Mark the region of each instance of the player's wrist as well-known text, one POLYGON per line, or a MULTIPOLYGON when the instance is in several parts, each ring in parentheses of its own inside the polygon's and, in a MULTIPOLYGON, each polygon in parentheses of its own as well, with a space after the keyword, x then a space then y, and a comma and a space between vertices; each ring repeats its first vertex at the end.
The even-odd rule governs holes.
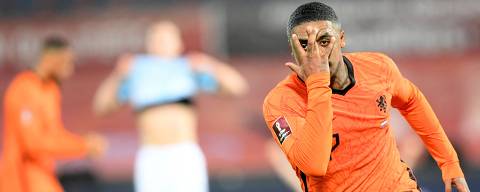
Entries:
POLYGON ((460 162, 454 162, 452 163, 446 164, 441 167, 442 177, 443 181, 450 181, 455 178, 464 178, 464 175, 459 163, 460 162))
POLYGON ((305 81, 305 83, 308 89, 316 87, 320 87, 324 86, 328 87, 330 84, 330 73, 328 72, 318 72, 308 76, 305 81))
POLYGON ((324 64, 315 65, 309 64, 311 65, 306 64, 304 65, 304 69, 306 73, 311 74, 322 73, 327 72, 325 73, 330 73, 330 68, 329 70, 328 62, 325 66, 324 64))

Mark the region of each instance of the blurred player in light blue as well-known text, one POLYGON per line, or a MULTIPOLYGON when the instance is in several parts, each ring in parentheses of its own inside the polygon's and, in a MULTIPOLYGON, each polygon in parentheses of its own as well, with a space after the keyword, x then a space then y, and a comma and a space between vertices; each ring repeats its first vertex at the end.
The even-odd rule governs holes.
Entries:
MULTIPOLYGON (((95 114, 104 115, 114 111, 124 104, 129 103, 135 111, 136 124, 139 129, 141 145, 136 158, 134 183, 136 191, 141 192, 175 191, 203 192, 208 191, 208 177, 204 155, 197 142, 197 117, 192 99, 199 91, 214 92, 221 92, 233 95, 240 95, 246 92, 248 86, 242 76, 229 66, 203 53, 183 54, 184 48, 179 29, 172 22, 157 22, 147 31, 146 44, 147 54, 127 55, 120 57, 117 66, 111 74, 100 86, 95 97, 94 106, 95 114)), ((212 110, 216 110, 213 106, 212 110)))

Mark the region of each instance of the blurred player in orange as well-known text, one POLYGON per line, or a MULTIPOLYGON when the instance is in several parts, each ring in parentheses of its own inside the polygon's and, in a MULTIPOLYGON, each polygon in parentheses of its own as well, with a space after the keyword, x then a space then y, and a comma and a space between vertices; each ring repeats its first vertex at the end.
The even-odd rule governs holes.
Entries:
POLYGON ((59 86, 60 81, 72 75, 73 69, 73 54, 66 40, 56 37, 50 37, 44 43, 40 61, 32 70, 22 72, 16 76, 7 89, 4 100, 4 125, 3 154, 0 166, 1 170, 0 187, 0 192, 59 192, 63 190, 56 177, 54 165, 55 159, 78 158, 88 155, 97 156, 103 153, 105 146, 103 138, 95 134, 90 134, 84 137, 68 132, 63 126, 61 115, 61 96, 59 86))
POLYGON ((390 110, 394 107, 398 109, 414 130, 421 138, 440 168, 447 192, 455 188, 462 192, 469 191, 456 153, 428 102, 419 89, 401 75, 394 62, 387 55, 372 52, 342 53, 341 48, 346 47, 345 35, 332 8, 322 3, 314 2, 299 6, 290 16, 288 27, 289 40, 296 63, 285 63, 294 72, 280 82, 266 97, 263 108, 265 121, 268 125, 275 140, 287 157, 301 182, 304 191, 421 191, 412 172, 406 164, 401 160, 389 122, 390 110))
POLYGON ((205 160, 197 141, 197 116, 192 98, 200 91, 215 93, 221 92, 233 95, 239 95, 246 92, 247 85, 242 76, 228 65, 202 53, 184 54, 184 48, 180 31, 174 23, 163 21, 153 24, 147 33, 146 44, 147 54, 139 54, 132 56, 125 56, 120 59, 115 70, 99 87, 94 103, 94 108, 97 114, 104 115, 113 112, 126 103, 130 104, 135 110, 136 123, 139 129, 141 146, 137 154, 135 166, 135 188, 137 192, 177 191, 204 192, 208 191, 208 178, 205 160))

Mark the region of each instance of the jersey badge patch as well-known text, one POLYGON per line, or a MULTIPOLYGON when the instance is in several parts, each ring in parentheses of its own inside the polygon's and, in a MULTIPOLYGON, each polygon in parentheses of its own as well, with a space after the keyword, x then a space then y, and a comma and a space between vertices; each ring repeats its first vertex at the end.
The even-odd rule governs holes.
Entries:
POLYGON ((280 143, 281 144, 284 142, 287 137, 291 134, 291 130, 289 125, 286 119, 282 116, 283 117, 278 118, 273 125, 273 128, 280 143))

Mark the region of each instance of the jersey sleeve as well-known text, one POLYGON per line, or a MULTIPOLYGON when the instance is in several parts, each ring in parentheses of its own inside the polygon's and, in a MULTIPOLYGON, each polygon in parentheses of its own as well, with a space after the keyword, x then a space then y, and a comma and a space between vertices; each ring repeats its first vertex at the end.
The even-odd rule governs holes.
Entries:
POLYGON ((266 98, 263 111, 265 120, 275 140, 285 154, 292 165, 299 168, 303 173, 313 176, 323 176, 326 172, 330 158, 332 143, 332 124, 333 112, 331 98, 332 92, 329 86, 330 77, 329 73, 319 73, 310 76, 306 81, 307 91, 307 107, 306 111, 295 106, 294 102, 288 100, 288 93, 278 92, 273 91, 266 98))
POLYGON ((80 137, 71 133, 64 129, 60 117, 60 108, 52 110, 53 115, 47 115, 50 117, 48 120, 40 119, 46 115, 40 115, 38 109, 35 108, 34 104, 26 99, 22 101, 17 98, 10 98, 6 103, 7 115, 11 120, 11 125, 17 128, 18 137, 26 153, 31 157, 48 155, 54 158, 71 158, 84 156, 87 152, 86 142, 80 137))
POLYGON ((385 61, 388 67, 389 81, 391 85, 392 99, 392 106, 398 109, 414 130, 421 138, 429 152, 436 161, 442 172, 443 181, 444 180, 460 177, 464 177, 463 173, 460 167, 459 160, 453 147, 446 135, 439 121, 425 97, 419 89, 411 82, 408 79, 404 78, 393 61, 387 56, 383 55, 385 61))
POLYGON ((219 88, 218 82, 217 80, 212 73, 208 72, 195 72, 194 75, 195 75, 195 79, 199 88, 204 91, 209 92, 214 92, 218 90, 219 88))
POLYGON ((130 97, 131 82, 130 78, 127 77, 121 81, 119 86, 117 90, 117 100, 122 103, 123 103, 127 102, 130 97))

